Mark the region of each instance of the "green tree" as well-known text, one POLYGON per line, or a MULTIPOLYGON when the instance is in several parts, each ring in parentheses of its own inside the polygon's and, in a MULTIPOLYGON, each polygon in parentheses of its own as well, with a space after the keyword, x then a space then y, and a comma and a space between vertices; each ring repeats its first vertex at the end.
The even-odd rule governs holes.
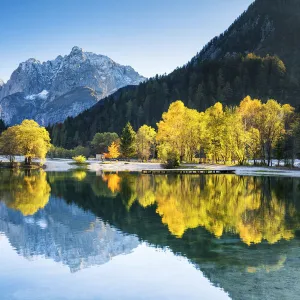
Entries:
POLYGON ((136 151, 136 134, 131 125, 129 121, 125 126, 122 131, 120 142, 120 149, 123 156, 123 157, 128 158, 132 157, 135 155, 136 151))
POLYGON ((90 153, 90 149, 88 147, 78 146, 75 148, 74 148, 72 152, 73 152, 74 156, 78 156, 83 155, 81 156, 89 157, 90 153))
POLYGON ((0 121, 0 135, 5 129, 6 131, 6 126, 3 120, 1 118, 0 121))
POLYGON ((118 140, 118 136, 117 133, 113 132, 106 132, 102 133, 96 133, 92 141, 91 140, 91 145, 93 148, 93 150, 94 154, 98 154, 106 152, 108 152, 108 148, 111 144, 117 140, 118 140))

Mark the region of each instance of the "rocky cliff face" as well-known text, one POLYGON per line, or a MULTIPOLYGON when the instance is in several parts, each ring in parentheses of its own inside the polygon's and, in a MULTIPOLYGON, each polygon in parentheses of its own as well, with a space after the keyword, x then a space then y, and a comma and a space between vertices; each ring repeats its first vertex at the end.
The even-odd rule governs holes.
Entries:
POLYGON ((13 248, 21 255, 29 259, 35 256, 42 256, 64 264, 69 267, 71 272, 75 272, 94 265, 100 265, 107 262, 117 255, 128 254, 139 245, 138 237, 126 235, 97 218, 92 214, 84 211, 75 205, 68 205, 63 200, 52 197, 46 207, 32 216, 23 216, 20 212, 9 209, 4 204, 0 202, 0 233, 4 233, 7 237, 13 248))
POLYGON ((33 119, 42 125, 46 125, 64 121, 67 117, 72 116, 72 117, 89 108, 95 104, 98 100, 96 92, 88 87, 78 87, 65 94, 55 97, 51 102, 48 98, 48 91, 44 90, 40 93, 27 96, 21 91, 3 98, 0 102, 0 106, 2 110, 1 114, 4 119, 6 124, 16 124, 20 123, 25 119, 33 119))
POLYGON ((141 76, 131 67, 118 64, 106 56, 96 54, 89 52, 84 52, 80 47, 73 47, 71 53, 63 57, 59 56, 54 60, 41 63, 40 61, 32 58, 20 64, 18 68, 12 73, 11 77, 6 84, 0 81, 0 105, 4 115, 4 119, 7 124, 13 124, 25 118, 30 118, 35 119, 43 125, 62 121, 68 116, 75 116, 84 110, 90 107, 98 101, 113 93, 120 88, 129 85, 137 85, 146 79, 141 76), (50 118, 47 117, 48 113, 51 109, 50 118), (23 113, 25 107, 26 113, 23 113), (90 93, 86 90, 89 88, 90 93))

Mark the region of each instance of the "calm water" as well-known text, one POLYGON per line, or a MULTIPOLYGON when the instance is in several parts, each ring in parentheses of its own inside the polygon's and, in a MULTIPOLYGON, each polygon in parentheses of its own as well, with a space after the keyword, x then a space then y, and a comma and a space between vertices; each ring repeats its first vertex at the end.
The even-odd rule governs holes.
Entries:
POLYGON ((97 174, 78 171, 64 173, 14 173, 7 171, 0 171, 0 300, 27 299, 115 299, 300 299, 300 241, 299 237, 300 219, 300 180, 295 178, 263 177, 246 177, 231 175, 155 176, 131 174, 97 174))

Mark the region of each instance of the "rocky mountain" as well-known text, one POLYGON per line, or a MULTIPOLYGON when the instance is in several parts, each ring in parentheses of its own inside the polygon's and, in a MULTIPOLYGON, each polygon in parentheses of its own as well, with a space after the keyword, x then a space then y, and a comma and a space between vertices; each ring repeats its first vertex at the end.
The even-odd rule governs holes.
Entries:
POLYGON ((7 125, 8 124, 16 124, 21 123, 23 119, 30 118, 34 119, 41 124, 50 124, 64 121, 69 116, 76 116, 78 113, 87 109, 94 105, 98 100, 96 92, 92 89, 87 87, 78 87, 60 96, 55 97, 52 101, 48 101, 49 91, 44 90, 40 93, 27 96, 22 92, 15 93, 4 98, 0 101, 0 105, 2 109, 2 115, 7 125))
POLYGON ((102 221, 91 213, 85 212, 76 205, 69 205, 61 199, 52 197, 46 207, 32 216, 23 216, 21 212, 7 208, 4 203, 0 202, 0 232, 6 235, 10 243, 18 254, 30 259, 36 256, 42 256, 64 264, 68 266, 71 272, 75 272, 94 265, 100 265, 108 262, 115 256, 127 254, 131 253, 139 244, 139 240, 136 236, 130 235, 126 235, 102 221))
POLYGON ((41 63, 40 61, 32 58, 20 64, 18 68, 12 73, 11 77, 6 84, 0 83, 0 105, 5 122, 10 125, 26 118, 32 118, 45 125, 52 123, 64 121, 67 116, 75 116, 84 110, 90 107, 98 101, 113 93, 122 87, 129 85, 137 85, 146 79, 141 76, 131 67, 118 64, 106 56, 96 54, 89 52, 84 52, 80 47, 73 47, 71 53, 63 57, 59 56, 54 60, 41 63))
POLYGON ((298 36, 300 25, 300 0, 256 0, 226 31, 219 36, 214 38, 194 57, 187 64, 167 75, 154 77, 134 88, 125 87, 102 101, 101 105, 97 104, 90 109, 64 124, 63 131, 59 132, 59 128, 54 126, 51 130, 53 136, 57 138, 53 143, 66 147, 73 147, 78 144, 84 144, 91 140, 94 134, 99 131, 114 131, 120 133, 126 122, 130 121, 135 130, 144 123, 155 127, 163 112, 167 110, 171 102, 181 99, 188 107, 202 111, 217 102, 221 102, 225 105, 237 105, 246 95, 263 100, 274 99, 282 103, 289 103, 297 108, 300 107, 300 40, 298 36), (74 139, 75 132, 79 132, 79 139, 74 139))

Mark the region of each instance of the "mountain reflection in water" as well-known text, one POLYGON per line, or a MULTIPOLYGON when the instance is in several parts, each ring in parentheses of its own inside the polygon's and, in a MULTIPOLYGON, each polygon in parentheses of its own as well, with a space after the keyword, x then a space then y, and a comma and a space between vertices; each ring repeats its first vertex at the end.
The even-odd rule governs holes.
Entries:
MULTIPOLYGON (((100 174, 90 173, 83 170, 77 170, 72 172, 60 173, 33 172, 29 175, 22 172, 0 171, 0 232, 5 234, 16 251, 27 258, 39 255, 61 262, 69 267, 72 272, 94 265, 99 265, 109 261, 114 256, 131 253, 141 242, 164 249, 168 248, 174 253, 185 257, 205 274, 214 285, 223 287, 234 299, 255 299, 255 292, 261 297, 266 293, 277 295, 278 291, 271 291, 276 281, 270 274, 274 272, 282 272, 283 279, 294 264, 300 266, 299 260, 295 255, 299 249, 298 230, 300 226, 299 201, 299 178, 251 177, 231 175, 188 175, 156 176, 128 173, 106 173, 100 174), (257 273, 262 278, 265 286, 257 287, 257 273), (249 284, 237 284, 238 278, 241 274, 249 284), (252 291, 247 298, 244 293, 252 291)), ((282 282, 283 287, 288 283, 282 282)))

